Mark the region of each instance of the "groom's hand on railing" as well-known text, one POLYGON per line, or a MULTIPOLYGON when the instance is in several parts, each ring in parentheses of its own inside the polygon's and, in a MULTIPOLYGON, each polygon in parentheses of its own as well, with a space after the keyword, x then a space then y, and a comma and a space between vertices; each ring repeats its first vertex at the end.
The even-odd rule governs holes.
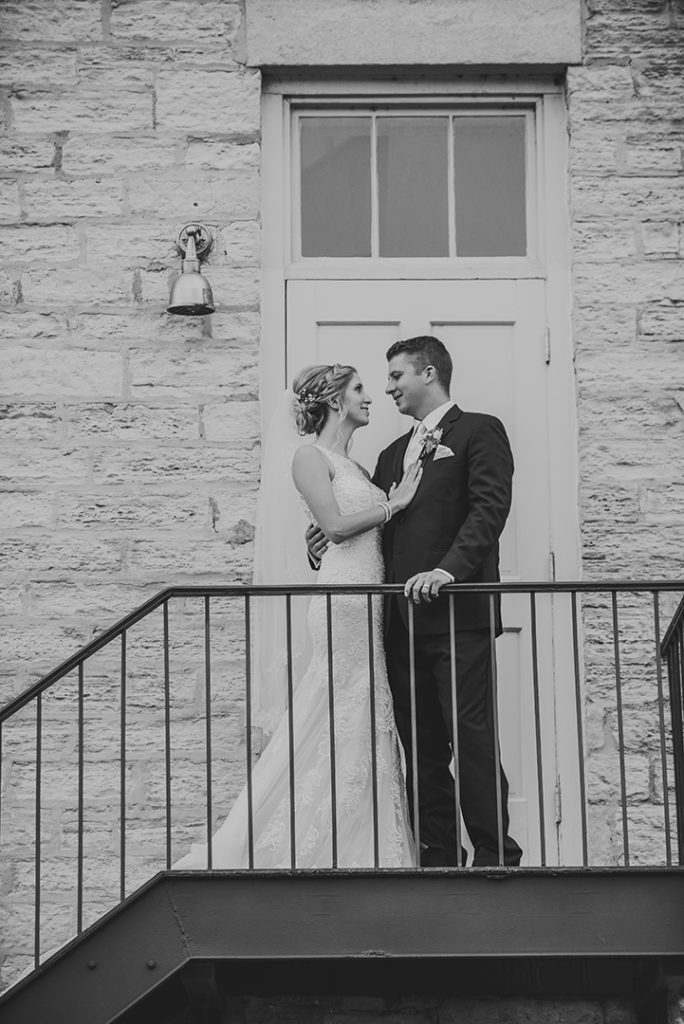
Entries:
POLYGON ((424 572, 416 574, 407 580, 404 589, 404 595, 415 603, 423 602, 428 603, 436 597, 443 586, 454 581, 453 576, 444 570, 438 569, 424 572))
POLYGON ((305 534, 305 538, 309 563, 314 570, 318 570, 323 556, 329 545, 329 541, 321 529, 316 524, 312 523, 307 528, 305 534))

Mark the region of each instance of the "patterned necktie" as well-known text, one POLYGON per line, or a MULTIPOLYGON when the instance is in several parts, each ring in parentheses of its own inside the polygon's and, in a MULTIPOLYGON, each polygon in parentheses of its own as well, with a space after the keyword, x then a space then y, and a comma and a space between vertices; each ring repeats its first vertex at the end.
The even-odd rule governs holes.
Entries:
POLYGON ((407 448, 404 458, 403 466, 404 470, 418 459, 423 442, 427 429, 424 422, 421 422, 414 431, 407 448))

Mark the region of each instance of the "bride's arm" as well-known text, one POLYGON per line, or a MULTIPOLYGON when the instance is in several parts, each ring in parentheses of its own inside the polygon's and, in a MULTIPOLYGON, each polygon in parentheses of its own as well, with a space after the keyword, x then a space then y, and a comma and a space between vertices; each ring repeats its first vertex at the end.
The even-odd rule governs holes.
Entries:
MULTIPOLYGON (((324 455, 312 445, 304 445, 295 452, 292 464, 292 474, 295 484, 319 526, 332 543, 338 544, 385 522, 387 518, 385 504, 378 503, 358 512, 347 514, 340 513, 332 488, 328 462, 324 455)), ((400 484, 392 493, 388 501, 392 514, 406 507, 412 499, 423 469, 417 463, 407 473, 400 484)))

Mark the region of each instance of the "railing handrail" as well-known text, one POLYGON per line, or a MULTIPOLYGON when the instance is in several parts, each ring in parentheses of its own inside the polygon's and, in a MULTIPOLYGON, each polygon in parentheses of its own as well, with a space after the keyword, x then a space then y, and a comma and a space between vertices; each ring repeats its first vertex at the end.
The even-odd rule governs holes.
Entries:
MULTIPOLYGON (((394 583, 374 584, 275 584, 175 585, 164 589, 111 626, 9 702, 0 709, 0 725, 83 662, 172 598, 195 597, 219 597, 299 595, 316 594, 390 594, 403 592, 403 584, 394 583)), ((668 580, 654 580, 532 581, 512 581, 448 584, 442 588, 442 593, 477 593, 496 594, 519 593, 579 593, 668 592, 684 590, 684 579, 668 580)), ((663 654, 684 614, 684 602, 683 598, 661 644, 663 654)))
POLYGON ((684 596, 678 606, 667 629, 664 637, 661 643, 661 653, 663 657, 667 656, 669 650, 684 622, 684 596))

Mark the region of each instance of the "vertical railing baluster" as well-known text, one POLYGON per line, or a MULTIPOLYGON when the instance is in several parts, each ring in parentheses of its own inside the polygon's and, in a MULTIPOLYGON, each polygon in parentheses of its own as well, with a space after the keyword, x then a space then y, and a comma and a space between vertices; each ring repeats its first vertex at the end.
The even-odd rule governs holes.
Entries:
POLYGON ((673 766, 675 793, 675 803, 677 822, 677 844, 679 865, 684 864, 684 759, 683 710, 682 694, 684 689, 681 671, 682 663, 679 655, 678 638, 675 634, 671 639, 667 652, 670 711, 673 754, 673 766))
POLYGON ((296 869, 296 789, 295 770, 293 686, 292 616, 291 601, 291 596, 288 592, 286 596, 286 639, 287 661, 287 701, 288 723, 288 755, 290 810, 290 857, 292 870, 296 869))
POLYGON ((207 799, 206 816, 207 840, 207 870, 213 870, 213 836, 212 832, 213 806, 213 788, 212 765, 213 758, 212 745, 212 731, 211 700, 212 696, 210 598, 205 594, 204 603, 205 688, 205 741, 206 763, 206 795, 207 799))
POLYGON ((538 653, 538 642, 536 604, 536 592, 530 591, 530 602, 533 694, 537 782, 539 814, 540 855, 542 868, 546 866, 546 846, 545 823, 543 764, 541 730, 538 653))
POLYGON ((77 823, 77 933, 80 934, 83 929, 83 896, 84 842, 84 705, 84 664, 81 660, 78 669, 78 756, 77 779, 78 796, 77 823))
POLYGON ((653 606, 654 628, 656 671, 658 698, 660 745, 664 819, 666 854, 666 864, 671 867, 672 861, 669 803, 669 793, 665 731, 664 698, 662 664, 660 646, 660 630, 659 597, 658 591, 653 591, 653 606))
POLYGON ((588 846, 585 769, 584 760, 583 715, 579 650, 578 620, 577 605, 577 592, 572 590, 571 595, 573 646, 574 679, 579 777, 583 866, 588 866, 588 846))
POLYGON ((172 829, 171 784, 171 731, 170 708, 170 664, 169 641, 169 616, 168 599, 163 604, 163 648, 164 684, 164 738, 165 760, 165 817, 166 835, 165 839, 166 851, 166 866, 167 870, 171 869, 172 857, 172 843, 171 839, 172 829))
POLYGON ((498 685, 496 655, 495 606, 495 593, 489 593, 490 644, 491 685, 492 693, 492 711, 494 742, 495 771, 497 813, 497 833, 499 864, 501 867, 504 862, 504 846, 502 808, 501 758, 498 713, 498 685))
POLYGON ((127 635, 124 629, 121 634, 120 696, 120 900, 125 899, 126 855, 126 727, 127 677, 127 635))
POLYGON ((338 865, 337 805, 336 766, 335 706, 334 691, 333 658, 332 602, 331 595, 329 592, 326 596, 327 642, 329 713, 330 763, 331 781, 331 838, 332 868, 336 869, 338 865))
POLYGON ((36 700, 36 764, 35 787, 35 853, 34 876, 35 893, 34 912, 34 964, 37 969, 40 962, 41 932, 41 887, 42 831, 41 827, 42 811, 42 693, 38 693, 36 700))
POLYGON ((461 826, 460 759, 458 716, 457 673, 456 664, 455 621, 454 594, 449 593, 450 660, 451 699, 452 717, 452 748, 454 767, 454 793, 456 840, 456 852, 458 867, 462 867, 462 830, 461 826))
POLYGON ((376 721, 375 686, 374 633, 372 601, 374 596, 368 593, 367 600, 368 634, 369 656, 369 688, 370 710, 371 773, 372 801, 374 868, 379 868, 379 835, 377 777, 377 744, 376 721))
POLYGON ((679 785, 677 789, 677 801, 679 825, 678 836, 679 864, 684 865, 684 729, 684 618, 678 625, 678 634, 673 638, 672 651, 678 699, 677 704, 677 731, 679 739, 679 785))
POLYGON ((624 867, 629 867, 630 860, 629 853, 629 843, 626 784, 624 733, 622 698, 622 687, 620 657, 619 632, 617 591, 611 591, 615 680, 616 686, 616 707, 618 723, 618 742, 623 832, 624 867))
POLYGON ((409 664, 410 707, 411 721, 412 790, 413 806, 413 826, 417 865, 420 866, 421 848, 421 836, 419 798, 418 745, 416 683, 414 618, 413 603, 409 599, 408 606, 409 664))
POLYGON ((252 755, 252 688, 251 665, 251 624, 250 595, 246 592, 244 600, 245 639, 246 731, 246 782, 247 804, 248 864, 250 870, 254 869, 254 835, 253 802, 252 755))
POLYGON ((3 747, 4 733, 3 729, 4 723, 0 720, 0 848, 1 850, 2 838, 3 812, 3 766, 4 756, 3 747))

